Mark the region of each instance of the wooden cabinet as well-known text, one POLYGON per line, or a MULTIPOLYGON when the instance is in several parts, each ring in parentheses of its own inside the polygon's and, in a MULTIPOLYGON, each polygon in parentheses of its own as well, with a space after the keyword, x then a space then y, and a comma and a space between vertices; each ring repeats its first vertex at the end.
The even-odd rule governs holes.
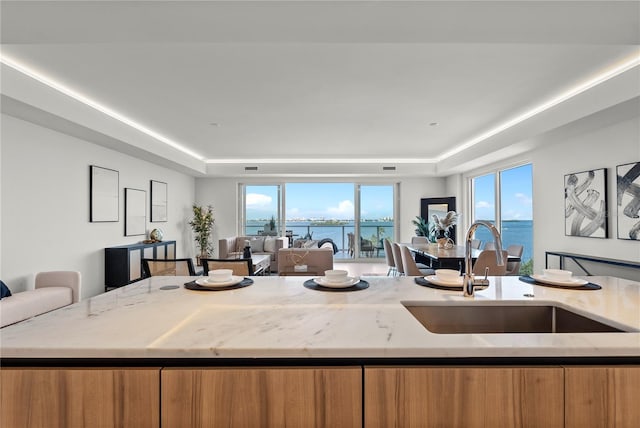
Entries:
POLYGON ((365 427, 483 427, 487 428, 508 427, 562 427, 564 422, 563 371, 561 367, 439 367, 365 367, 364 382, 364 411, 365 427))
POLYGON ((322 427, 333 428, 362 426, 362 367, 325 367, 271 368, 167 368, 162 370, 162 426, 207 427, 322 427))
POLYGON ((163 241, 161 242, 146 244, 141 243, 105 248, 105 289, 120 287, 142 279, 142 264, 141 260, 144 258, 165 259, 172 259, 176 257, 176 241, 163 241))
POLYGON ((159 427, 159 418, 160 372, 159 368, 113 369, 101 368, 10 368, 3 367, 0 371, 0 394, 1 400, 0 427, 39 427, 56 428, 79 427, 119 427, 146 428, 159 427))
POLYGON ((616 367, 565 367, 565 423, 566 428, 613 427, 619 428, 640 426, 640 407, 638 403, 638 396, 640 392, 640 366, 620 366, 616 367))

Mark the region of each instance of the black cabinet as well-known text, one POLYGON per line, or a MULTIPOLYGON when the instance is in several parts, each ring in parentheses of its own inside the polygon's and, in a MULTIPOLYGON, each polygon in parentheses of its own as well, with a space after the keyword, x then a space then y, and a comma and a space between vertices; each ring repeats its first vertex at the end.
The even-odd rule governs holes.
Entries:
POLYGON ((120 287, 142 279, 142 264, 141 260, 144 258, 167 259, 174 259, 176 256, 176 241, 164 241, 155 243, 145 244, 141 243, 105 248, 105 288, 108 289, 116 287, 120 287))

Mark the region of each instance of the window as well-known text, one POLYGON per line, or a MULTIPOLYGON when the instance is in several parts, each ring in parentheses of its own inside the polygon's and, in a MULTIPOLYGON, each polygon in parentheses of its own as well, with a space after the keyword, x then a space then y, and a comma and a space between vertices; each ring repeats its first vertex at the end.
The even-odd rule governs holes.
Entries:
MULTIPOLYGON (((532 167, 530 163, 522 166, 495 171, 496 172, 471 178, 472 221, 481 220, 488 221, 496 225, 502 236, 503 245, 504 249, 513 244, 519 244, 524 246, 522 261, 523 266, 531 261, 533 249, 532 191, 532 167)), ((480 227, 476 231, 475 238, 487 242, 492 241, 491 233, 485 228, 480 227)))
POLYGON ((245 185, 243 194, 244 211, 244 235, 282 235, 278 232, 280 229, 280 185, 245 185))
POLYGON ((281 185, 241 185, 241 193, 243 197, 244 231, 245 235, 260 235, 272 233, 268 226, 272 217, 278 226, 277 236, 289 236, 291 244, 297 239, 310 239, 314 240, 331 239, 338 249, 337 258, 355 258, 384 257, 382 238, 394 238, 395 185, 363 185, 355 183, 288 183, 281 185))

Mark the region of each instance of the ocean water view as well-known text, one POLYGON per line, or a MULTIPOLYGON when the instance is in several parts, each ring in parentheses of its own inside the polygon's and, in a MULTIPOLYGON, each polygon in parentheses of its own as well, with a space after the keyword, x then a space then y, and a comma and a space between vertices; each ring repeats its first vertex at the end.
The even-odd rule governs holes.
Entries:
MULTIPOLYGON (((342 250, 348 250, 348 233, 354 233, 354 221, 337 222, 291 221, 286 223, 286 230, 292 230, 294 239, 303 238, 309 233, 313 239, 318 240, 329 238, 342 250)), ((502 241, 505 249, 512 244, 520 244, 524 246, 524 250, 522 258, 523 263, 531 259, 533 250, 532 243, 533 236, 532 229, 534 223, 530 220, 507 220, 502 222, 502 241)), ((391 238, 393 233, 393 221, 366 221, 361 223, 360 232, 362 238, 370 240, 375 243, 379 243, 380 239, 391 238)), ((255 235, 264 230, 265 220, 248 220, 246 227, 246 234, 255 235)), ((488 229, 481 227, 476 230, 476 238, 486 242, 494 240, 488 229)), ((384 258, 384 253, 380 251, 379 255, 384 258)))

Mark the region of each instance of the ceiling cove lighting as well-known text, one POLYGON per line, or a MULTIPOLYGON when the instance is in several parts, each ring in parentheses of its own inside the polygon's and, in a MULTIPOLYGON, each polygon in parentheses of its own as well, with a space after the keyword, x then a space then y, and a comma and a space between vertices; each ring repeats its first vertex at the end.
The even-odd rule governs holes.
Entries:
POLYGON ((150 129, 95 101, 59 83, 52 79, 34 71, 19 62, 4 55, 0 56, 0 62, 27 76, 44 84, 78 101, 127 125, 155 139, 192 157, 199 160, 204 160, 204 157, 182 145, 150 129))
POLYGON ((539 105, 524 113, 485 132, 445 153, 438 158, 437 161, 443 160, 469 148, 497 134, 522 122, 563 102, 581 93, 640 65, 640 54, 636 53, 629 58, 611 66, 601 73, 592 78, 581 83, 561 94, 539 105))
POLYGON ((426 158, 413 158, 391 159, 387 158, 381 159, 375 158, 371 159, 367 158, 282 158, 268 158, 260 159, 256 158, 246 159, 209 159, 205 161, 208 164, 235 164, 239 163, 270 164, 288 164, 292 163, 307 164, 373 164, 377 163, 384 164, 392 163, 401 164, 417 164, 434 163, 438 159, 426 158))

